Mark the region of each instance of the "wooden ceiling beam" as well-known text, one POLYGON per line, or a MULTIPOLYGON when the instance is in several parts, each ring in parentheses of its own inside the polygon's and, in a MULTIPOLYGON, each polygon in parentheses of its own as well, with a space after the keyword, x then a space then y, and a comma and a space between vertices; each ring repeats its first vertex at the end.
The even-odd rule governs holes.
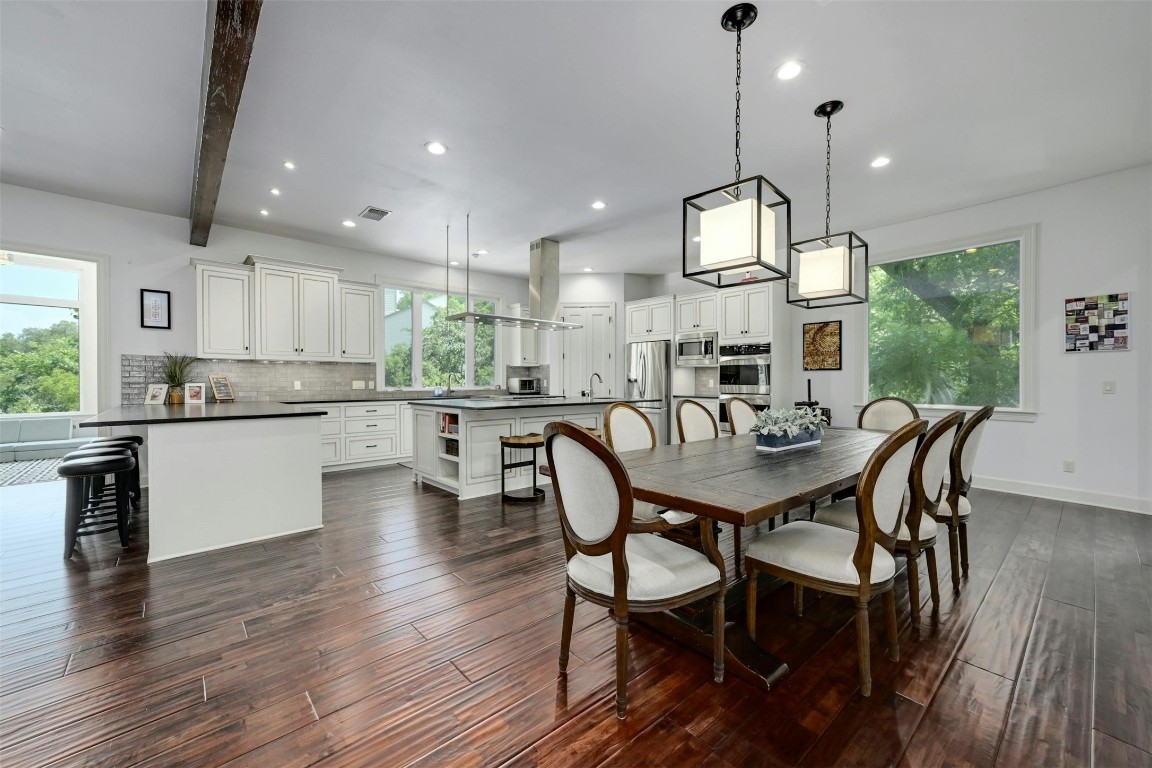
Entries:
POLYGON ((190 244, 200 246, 206 246, 213 219, 230 141, 249 64, 263 0, 210 0, 207 13, 204 70, 202 81, 200 119, 195 171, 190 211, 190 244))

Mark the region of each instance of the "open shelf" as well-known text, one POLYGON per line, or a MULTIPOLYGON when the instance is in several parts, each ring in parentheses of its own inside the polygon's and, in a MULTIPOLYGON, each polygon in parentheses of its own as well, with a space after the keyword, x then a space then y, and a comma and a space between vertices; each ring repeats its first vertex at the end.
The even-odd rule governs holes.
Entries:
POLYGON ((438 458, 449 461, 454 462, 459 462, 459 456, 454 456, 443 453, 438 454, 438 458))

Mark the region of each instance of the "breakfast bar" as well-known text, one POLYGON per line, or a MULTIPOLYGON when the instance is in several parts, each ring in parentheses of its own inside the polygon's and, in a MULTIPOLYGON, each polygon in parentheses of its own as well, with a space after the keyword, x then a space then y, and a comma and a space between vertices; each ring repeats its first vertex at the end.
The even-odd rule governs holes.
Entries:
POLYGON ((117 406, 82 423, 80 427, 148 427, 146 439, 149 535, 148 563, 155 562, 322 527, 320 447, 320 418, 325 412, 323 408, 265 403, 235 403, 117 406))

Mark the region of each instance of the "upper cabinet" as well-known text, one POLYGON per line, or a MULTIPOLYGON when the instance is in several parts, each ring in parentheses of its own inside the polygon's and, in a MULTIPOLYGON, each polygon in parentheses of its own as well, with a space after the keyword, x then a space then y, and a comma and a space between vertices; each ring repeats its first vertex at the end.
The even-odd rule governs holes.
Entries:
POLYGON ((646 340, 672 339, 673 331, 673 300, 670 296, 658 299, 632 302, 626 303, 627 335, 629 341, 646 340))
POLYGON ((709 292, 698 294, 676 297, 675 307, 676 333, 717 331, 717 292, 709 292))
POLYGON ((766 283, 743 287, 726 289, 719 292, 720 310, 720 322, 719 339, 721 343, 763 343, 771 340, 771 323, 769 287, 766 283))
POLYGON ((338 298, 337 285, 338 271, 310 265, 294 265, 288 262, 249 256, 246 262, 255 266, 256 359, 288 359, 328 361, 337 359, 338 298))
POLYGON ((197 331, 197 356, 206 358, 223 357, 234 359, 253 358, 251 339, 251 303, 252 269, 243 267, 233 268, 202 263, 195 263, 198 316, 197 331))
MULTIPOLYGON (((539 331, 531 328, 522 328, 508 327, 504 336, 505 351, 504 360, 506 364, 515 365, 535 365, 539 363, 540 357, 539 331)), ((513 316, 529 317, 529 307, 519 303, 509 304, 508 313, 513 316)))
POLYGON ((377 292, 374 286, 356 284, 341 282, 339 286, 340 326, 340 360, 373 360, 375 356, 375 312, 377 292))

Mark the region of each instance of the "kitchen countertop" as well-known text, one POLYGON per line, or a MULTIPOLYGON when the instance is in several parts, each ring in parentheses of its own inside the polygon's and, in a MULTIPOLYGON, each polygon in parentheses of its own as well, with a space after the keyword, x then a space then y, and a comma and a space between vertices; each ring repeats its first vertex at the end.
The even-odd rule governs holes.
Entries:
POLYGON ((579 405, 583 406, 592 405, 605 407, 613 403, 629 403, 633 404, 656 401, 638 399, 616 398, 609 397, 601 398, 567 397, 544 397, 514 400, 504 400, 478 397, 474 398, 434 398, 408 401, 414 406, 422 406, 427 405, 440 408, 481 411, 532 408, 563 408, 579 405))
POLYGON ((209 421, 318 416, 325 415, 326 410, 277 403, 255 402, 236 402, 176 405, 138 405, 118 406, 103 412, 77 425, 81 427, 100 427, 186 423, 209 421))

